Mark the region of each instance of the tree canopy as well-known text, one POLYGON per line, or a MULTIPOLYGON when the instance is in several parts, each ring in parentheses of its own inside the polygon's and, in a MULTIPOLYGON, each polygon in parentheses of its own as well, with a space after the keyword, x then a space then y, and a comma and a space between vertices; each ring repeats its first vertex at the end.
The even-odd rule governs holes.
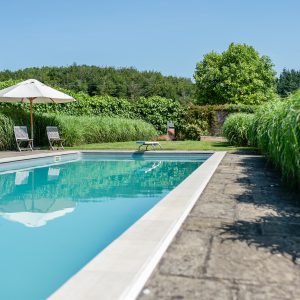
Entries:
POLYGON ((242 104, 258 104, 268 100, 273 97, 275 93, 276 73, 273 69, 273 65, 270 59, 266 56, 260 56, 258 52, 251 46, 244 44, 236 44, 232 43, 227 50, 220 54, 213 52, 209 53, 204 56, 203 60, 197 63, 194 77, 196 84, 196 99, 199 104, 223 104, 227 103, 242 104))
POLYGON ((278 80, 277 87, 277 91, 279 95, 283 97, 287 97, 287 96, 295 91, 300 88, 300 71, 297 71, 293 69, 290 70, 284 69, 280 76, 278 80))
POLYGON ((77 92, 81 91, 87 93, 91 96, 97 95, 102 96, 110 96, 135 100, 141 97, 146 97, 159 96, 183 102, 187 102, 192 100, 194 85, 191 79, 171 76, 163 76, 160 72, 150 71, 145 71, 141 72, 133 68, 122 68, 118 69, 111 67, 102 67, 82 65, 75 64, 67 67, 52 67, 30 68, 14 71, 7 70, 0 72, 0 81, 15 80, 25 80, 29 78, 34 78, 49 85, 63 88, 77 92))

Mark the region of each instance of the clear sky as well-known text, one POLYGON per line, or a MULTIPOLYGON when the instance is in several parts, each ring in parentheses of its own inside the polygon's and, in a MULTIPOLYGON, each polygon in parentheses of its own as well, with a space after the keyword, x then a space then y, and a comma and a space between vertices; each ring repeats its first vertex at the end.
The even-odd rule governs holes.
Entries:
POLYGON ((204 54, 213 50, 219 52, 224 51, 231 42, 252 44, 260 53, 268 55, 275 65, 276 72, 280 72, 284 67, 289 68, 300 69, 300 42, 299 38, 300 24, 300 0, 294 0, 104 0, 10 0, 1 2, 0 33, 1 38, 0 49, 0 69, 17 69, 34 66, 66 66, 74 63, 103 66, 128 67, 132 66, 140 70, 156 70, 168 75, 192 77, 196 62, 202 59, 204 54))

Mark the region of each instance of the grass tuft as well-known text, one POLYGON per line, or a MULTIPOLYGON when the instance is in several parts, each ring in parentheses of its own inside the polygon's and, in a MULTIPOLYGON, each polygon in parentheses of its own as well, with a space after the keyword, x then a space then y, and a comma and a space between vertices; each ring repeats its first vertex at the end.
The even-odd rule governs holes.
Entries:
POLYGON ((274 101, 260 108, 256 113, 249 134, 251 144, 256 145, 281 171, 284 178, 290 185, 294 185, 300 189, 300 91, 290 96, 286 101, 274 101))
POLYGON ((13 147, 14 141, 13 127, 14 125, 11 119, 8 117, 2 114, 0 114, 0 150, 5 150, 10 149, 13 147))
POLYGON ((250 129, 253 122, 254 116, 253 114, 240 113, 236 113, 229 116, 224 123, 222 130, 224 136, 226 137, 230 144, 238 146, 250 146, 249 135, 250 129))

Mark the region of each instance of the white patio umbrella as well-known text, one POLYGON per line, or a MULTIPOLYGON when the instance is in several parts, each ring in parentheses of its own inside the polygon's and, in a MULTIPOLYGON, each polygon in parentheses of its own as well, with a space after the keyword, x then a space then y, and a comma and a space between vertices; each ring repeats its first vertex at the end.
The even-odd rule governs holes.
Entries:
POLYGON ((31 138, 33 138, 33 120, 32 103, 65 103, 69 102, 76 101, 73 97, 56 90, 34 79, 29 79, 19 83, 10 87, 0 90, 0 102, 6 102, 10 103, 15 102, 30 103, 30 118, 31 134, 31 138))
POLYGON ((49 221, 63 216, 74 211, 77 205, 75 201, 70 198, 53 198, 49 195, 42 197, 32 197, 33 194, 23 194, 16 198, 14 193, 10 194, 12 195, 7 195, 0 199, 0 216, 8 220, 18 222, 23 224, 29 227, 37 227, 44 226, 49 221))
POLYGON ((74 208, 65 208, 59 211, 58 211, 46 213, 28 212, 5 213, 0 212, 0 217, 2 217, 10 221, 21 223, 26 226, 29 227, 40 227, 46 225, 48 221, 61 217, 69 213, 71 213, 76 209, 74 208))

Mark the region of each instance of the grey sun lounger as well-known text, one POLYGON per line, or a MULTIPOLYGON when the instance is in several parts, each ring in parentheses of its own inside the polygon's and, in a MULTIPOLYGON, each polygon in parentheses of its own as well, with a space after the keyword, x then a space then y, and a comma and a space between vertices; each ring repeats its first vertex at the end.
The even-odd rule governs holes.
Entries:
POLYGON ((23 150, 29 150, 33 151, 33 139, 30 139, 28 135, 27 127, 25 126, 14 126, 14 133, 16 141, 17 147, 17 148, 20 152, 23 150), (27 143, 27 147, 25 148, 21 148, 21 143, 27 143))
POLYGON ((64 141, 65 140, 60 137, 58 129, 56 126, 47 126, 46 129, 48 139, 50 148, 52 150, 54 150, 55 144, 57 145, 57 149, 58 151, 59 147, 64 150, 63 143, 64 141))
POLYGON ((142 150, 141 149, 142 146, 146 146, 146 150, 148 150, 148 147, 151 146, 152 146, 152 149, 156 149, 156 147, 160 147, 161 150, 162 148, 162 147, 160 143, 156 141, 136 141, 137 144, 141 144, 140 145, 138 149, 138 150, 142 150))

